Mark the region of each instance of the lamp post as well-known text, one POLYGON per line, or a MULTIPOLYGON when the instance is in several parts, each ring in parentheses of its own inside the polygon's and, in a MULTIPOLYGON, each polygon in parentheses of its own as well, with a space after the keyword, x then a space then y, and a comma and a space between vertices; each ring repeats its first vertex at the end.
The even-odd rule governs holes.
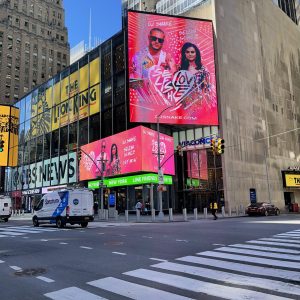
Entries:
MULTIPOLYGON (((157 116, 157 157, 158 169, 158 173, 159 185, 162 184, 163 184, 163 176, 161 168, 161 164, 160 157, 161 156, 160 149, 160 142, 159 119, 162 114, 167 110, 173 107, 174 106, 168 106, 160 112, 157 116), (162 178, 162 181, 159 179, 162 178)), ((164 216, 163 210, 162 207, 162 191, 160 187, 158 189, 158 194, 159 210, 158 219, 163 220, 164 216)))
POLYGON ((99 185, 100 191, 100 208, 101 218, 103 218, 104 206, 103 192, 104 182, 104 172, 106 168, 106 164, 107 160, 102 157, 100 158, 102 159, 98 160, 101 164, 101 180, 99 185))

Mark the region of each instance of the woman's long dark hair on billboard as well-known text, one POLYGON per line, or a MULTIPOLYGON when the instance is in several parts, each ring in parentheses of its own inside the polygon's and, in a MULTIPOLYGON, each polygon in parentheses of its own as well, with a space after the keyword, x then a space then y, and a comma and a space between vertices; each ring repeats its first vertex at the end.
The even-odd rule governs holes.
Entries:
POLYGON ((187 49, 191 47, 195 49, 196 55, 195 62, 197 71, 198 69, 199 71, 202 67, 200 50, 198 48, 195 44, 188 42, 182 46, 181 53, 181 64, 180 69, 183 70, 188 70, 190 62, 189 61, 186 57, 186 55, 185 53, 187 49))

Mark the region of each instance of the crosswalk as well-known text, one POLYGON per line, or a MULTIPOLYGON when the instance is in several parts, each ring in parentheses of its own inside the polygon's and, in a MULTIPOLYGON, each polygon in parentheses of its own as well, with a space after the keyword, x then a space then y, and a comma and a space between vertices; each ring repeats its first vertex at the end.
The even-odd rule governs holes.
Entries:
POLYGON ((85 288, 69 287, 44 294, 47 297, 54 300, 77 299, 97 300, 116 299, 116 295, 133 299, 151 300, 155 299, 168 300, 206 299, 204 295, 222 299, 239 300, 269 300, 300 299, 300 229, 289 232, 255 240, 219 247, 215 249, 201 252, 188 256, 180 257, 172 261, 163 261, 152 265, 146 269, 142 268, 123 273, 119 276, 102 278, 87 282, 85 288), (112 294, 111 298, 106 295, 112 294))
POLYGON ((0 238, 12 237, 19 236, 23 236, 29 234, 38 234, 44 232, 52 232, 61 230, 65 230, 63 229, 47 227, 39 227, 27 226, 23 225, 25 226, 14 226, 0 227, 0 238))

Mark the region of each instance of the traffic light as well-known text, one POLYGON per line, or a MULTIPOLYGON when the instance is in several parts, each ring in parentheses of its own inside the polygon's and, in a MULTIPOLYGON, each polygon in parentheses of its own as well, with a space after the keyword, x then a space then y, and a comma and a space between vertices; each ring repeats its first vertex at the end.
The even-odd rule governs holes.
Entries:
POLYGON ((77 152, 77 156, 79 162, 81 159, 82 154, 81 150, 79 150, 77 152))
POLYGON ((215 139, 211 139, 211 149, 214 154, 216 151, 216 140, 215 139))
POLYGON ((223 154, 224 152, 225 145, 223 144, 225 143, 224 139, 220 138, 218 138, 217 143, 217 153, 219 154, 223 154))
POLYGON ((4 142, 5 144, 4 140, 1 139, 0 142, 0 152, 3 152, 4 150, 4 142))
POLYGON ((183 156, 183 152, 182 147, 183 146, 179 145, 177 147, 178 154, 179 156, 183 156))

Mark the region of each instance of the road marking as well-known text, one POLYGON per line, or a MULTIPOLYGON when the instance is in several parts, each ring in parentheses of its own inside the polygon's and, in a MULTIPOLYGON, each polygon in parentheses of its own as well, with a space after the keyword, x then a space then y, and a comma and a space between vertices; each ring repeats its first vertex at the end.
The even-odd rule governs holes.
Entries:
POLYGON ((253 249, 258 250, 269 251, 281 253, 300 254, 300 251, 283 248, 280 248, 268 247, 245 244, 233 244, 228 246, 233 247, 249 249, 253 249))
POLYGON ((97 233, 100 235, 104 235, 106 233, 100 232, 102 233, 97 233))
POLYGON ((213 244, 211 245, 220 246, 225 246, 225 244, 213 244))
POLYGON ((4 235, 0 235, 0 239, 2 237, 8 237, 4 235))
POLYGON ((65 242, 60 242, 60 244, 65 245, 69 244, 65 242))
POLYGON ((185 243, 189 242, 186 240, 176 239, 177 242, 187 242, 185 243))
POLYGON ((128 235, 123 234, 119 234, 119 236, 126 237, 128 235))
POLYGON ((47 242, 49 240, 45 239, 40 239, 40 241, 47 242))
POLYGON ((25 235, 25 233, 14 232, 6 231, 5 232, 1 232, 1 235, 6 236, 18 236, 25 235))
POLYGON ((227 259, 242 261, 246 262, 250 262, 258 264, 268 265, 280 267, 284 267, 298 270, 300 267, 300 263, 293 262, 283 261, 274 260, 266 258, 252 257, 244 255, 240 255, 224 253, 219 252, 215 251, 203 251, 205 252, 197 253, 197 255, 203 255, 207 256, 212 257, 227 259))
MULTIPOLYGON (((6 228, 8 229, 4 228, 0 228, 0 231, 3 231, 7 230, 11 232, 29 233, 40 233, 40 231, 37 231, 25 229, 21 228, 17 229, 9 227, 6 228)), ((2 235, 2 232, 1 233, 2 235)))
POLYGON ((116 252, 112 252, 113 254, 122 255, 128 255, 126 253, 116 252))
POLYGON ((186 290, 194 292, 202 293, 213 296, 218 297, 222 297, 223 299, 238 300, 244 299, 251 300, 278 300, 289 299, 287 298, 277 296, 240 288, 230 287, 218 284, 188 278, 181 276, 169 274, 164 273, 155 271, 143 269, 138 269, 133 271, 123 273, 123 274, 151 281, 186 290))
POLYGON ((258 240, 261 241, 272 241, 276 242, 289 243, 300 244, 300 241, 288 240, 288 239, 270 238, 262 238, 258 240))
POLYGON ((168 292, 149 287, 129 282, 115 278, 111 277, 104 278, 86 283, 95 287, 106 290, 119 295, 133 299, 154 300, 152 299, 167 300, 190 300, 192 299, 182 296, 178 295, 168 292))
POLYGON ((257 256, 274 258, 290 260, 296 261, 300 261, 300 257, 295 255, 284 254, 274 253, 262 251, 252 250, 235 248, 233 247, 221 247, 213 250, 222 251, 233 253, 238 253, 246 255, 252 255, 257 256))
POLYGON ((300 236, 300 234, 288 233, 284 234, 278 234, 273 236, 276 236, 280 237, 283 236, 294 237, 299 238, 300 236))
POLYGON ((142 238, 146 238, 151 239, 154 237, 150 236, 142 236, 142 238))
POLYGON ((167 260, 155 258, 148 258, 151 260, 165 262, 169 261, 167 260))
POLYGON ((15 226, 11 227, 7 227, 7 228, 16 229, 29 229, 33 231, 46 231, 48 232, 59 231, 62 229, 54 228, 50 228, 40 227, 24 226, 15 226))
POLYGON ((206 258, 194 256, 184 256, 186 257, 177 258, 176 260, 187 262, 191 263, 204 265, 229 270, 245 273, 257 275, 268 276, 272 276, 270 277, 285 279, 293 281, 300 281, 300 272, 279 269, 267 267, 257 266, 245 264, 234 262, 222 261, 222 260, 206 258))
POLYGON ((23 269, 17 266, 9 266, 10 268, 16 271, 20 271, 23 269))
POLYGON ((261 287, 262 289, 280 292, 290 294, 296 295, 300 295, 300 286, 279 281, 272 280, 268 279, 254 277, 250 277, 245 275, 240 275, 232 273, 210 269, 185 265, 169 262, 165 262, 150 266, 153 267, 163 269, 165 270, 179 272, 211 279, 213 280, 217 280, 231 284, 241 285, 253 287, 261 287))
POLYGON ((49 278, 42 276, 37 276, 36 278, 48 283, 50 283, 55 282, 55 281, 49 278))
POLYGON ((83 300, 81 299, 90 300, 107 300, 107 299, 88 292, 76 287, 71 287, 53 292, 48 293, 43 295, 51 299, 56 300, 61 300, 65 299, 65 300, 69 299, 76 300, 83 300))
POLYGON ((28 239, 30 237, 26 236, 21 238, 25 239, 28 239))
POLYGON ((300 237, 295 237, 287 235, 281 234, 283 235, 277 236, 279 235, 272 236, 275 237, 283 238, 296 239, 294 240, 300 239, 300 237))
POLYGON ((287 239, 275 238, 261 238, 263 239, 259 239, 259 241, 271 241, 276 242, 289 243, 300 244, 300 241, 296 241, 288 239, 287 241, 287 239))
POLYGON ((0 263, 4 263, 6 261, 0 260, 0 263))
POLYGON ((92 250, 93 248, 85 246, 80 246, 80 248, 85 249, 87 249, 92 250))
POLYGON ((289 241, 287 245, 286 243, 288 242, 274 242, 258 240, 259 241, 247 241, 247 243, 261 244, 266 245, 270 245, 281 246, 289 248, 299 248, 300 250, 300 244, 294 244, 290 242, 289 241))

